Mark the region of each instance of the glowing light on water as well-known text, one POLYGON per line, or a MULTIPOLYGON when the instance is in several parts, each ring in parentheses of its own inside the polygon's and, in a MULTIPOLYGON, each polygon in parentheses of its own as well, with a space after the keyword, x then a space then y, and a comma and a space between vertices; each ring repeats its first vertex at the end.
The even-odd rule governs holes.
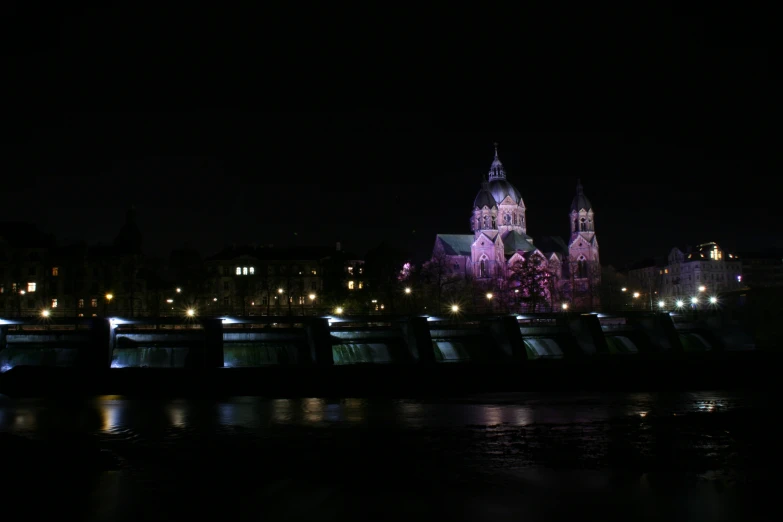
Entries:
POLYGON ((123 364, 117 361, 112 361, 111 366, 111 368, 124 368, 127 367, 123 364))
POLYGON ((12 368, 12 366, 8 364, 2 364, 4 365, 0 366, 0 373, 2 373, 8 371, 12 368))
POLYGON ((304 419, 306 422, 313 423, 318 423, 323 421, 324 417, 324 401, 321 399, 313 398, 309 398, 303 400, 304 419))
POLYGON ((647 412, 640 412, 639 414, 640 418, 641 416, 642 418, 647 416, 647 412))

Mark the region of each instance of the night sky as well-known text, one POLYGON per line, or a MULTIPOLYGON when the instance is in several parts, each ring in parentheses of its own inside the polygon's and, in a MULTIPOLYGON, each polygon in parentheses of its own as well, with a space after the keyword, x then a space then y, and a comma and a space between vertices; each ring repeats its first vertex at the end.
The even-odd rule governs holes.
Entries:
MULTIPOLYGON (((629 66, 621 52, 593 67, 578 59, 561 61, 563 69, 572 64, 625 91, 625 95, 584 101, 591 117, 562 108, 563 86, 545 98, 505 105, 491 100, 465 102, 464 112, 454 105, 363 110, 336 101, 310 113, 311 103, 298 103, 227 110, 215 102, 253 91, 234 77, 218 83, 209 67, 217 58, 202 53, 206 44, 183 50, 176 40, 196 37, 192 27, 161 40, 161 24, 132 28, 146 36, 136 48, 127 43, 131 22, 113 11, 53 12, 33 29, 7 25, 4 44, 18 96, 3 121, 6 130, 0 138, 0 165, 3 181, 0 221, 32 221, 64 241, 110 242, 124 221, 126 208, 135 204, 148 253, 159 257, 187 243, 207 255, 233 243, 341 245, 360 254, 383 241, 409 249, 418 260, 429 253, 436 233, 467 233, 472 201, 490 165, 496 140, 510 181, 519 189, 526 203, 529 235, 567 235, 569 206, 579 177, 596 212, 596 227, 603 263, 619 266, 639 258, 667 254, 672 247, 714 241, 733 251, 783 246, 775 213, 781 192, 768 189, 780 172, 770 161, 773 148, 762 114, 770 58, 755 28, 738 24, 730 28, 696 17, 667 18, 659 40, 643 45, 629 66), (205 60, 202 85, 219 85, 201 104, 141 102, 132 92, 144 80, 169 94, 179 85, 186 101, 195 95, 181 75, 174 84, 159 77, 175 52, 205 60), (119 82, 116 62, 138 56, 149 61, 131 83, 119 82), (47 93, 47 70, 67 83, 47 93), (69 81, 81 74, 90 85, 82 92, 69 81), (110 28, 92 23, 104 15, 116 22, 110 28), (618 85, 616 69, 623 63, 628 73, 618 85), (103 62, 98 72, 87 64, 103 62)), ((559 48, 546 50, 537 64, 557 59, 559 48)), ((651 23, 639 28, 654 35, 651 23)))

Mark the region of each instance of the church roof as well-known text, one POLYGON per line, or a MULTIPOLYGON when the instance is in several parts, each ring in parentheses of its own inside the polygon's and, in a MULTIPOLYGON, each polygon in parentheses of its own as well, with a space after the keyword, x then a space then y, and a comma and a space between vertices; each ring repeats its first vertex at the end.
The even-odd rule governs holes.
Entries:
POLYGON ((474 236, 471 234, 438 234, 437 238, 441 240, 447 255, 471 255, 471 247, 474 241, 474 236))
POLYGON ((577 191, 576 195, 572 201, 571 207, 570 211, 575 211, 577 212, 583 209, 587 211, 592 209, 591 204, 584 194, 583 188, 579 179, 577 182, 577 191))
POLYGON ((539 238, 538 237, 536 245, 542 252, 564 254, 562 255, 567 255, 569 251, 567 244, 560 236, 543 236, 539 238))
POLYGON ((483 182, 482 187, 478 193, 474 201, 474 208, 483 208, 485 205, 489 208, 497 207, 496 202, 492 194, 489 190, 487 182, 483 182))
POLYGON ((518 205, 522 200, 522 196, 515 186, 504 178, 502 179, 496 179, 489 182, 488 188, 496 202, 500 203, 509 195, 518 205))
POLYGON ((532 238, 531 238, 525 234, 514 231, 512 231, 503 236, 504 249, 506 254, 512 254, 520 251, 525 252, 529 252, 536 249, 532 243, 532 238))

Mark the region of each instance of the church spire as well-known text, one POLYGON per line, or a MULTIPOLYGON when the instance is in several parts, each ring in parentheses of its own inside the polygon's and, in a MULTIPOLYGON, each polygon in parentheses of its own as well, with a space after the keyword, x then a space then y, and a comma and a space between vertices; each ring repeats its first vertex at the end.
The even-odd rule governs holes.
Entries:
POLYGON ((505 171, 503 166, 499 159, 498 154, 498 143, 496 142, 494 143, 495 151, 495 155, 489 173, 489 181, 500 179, 505 179, 506 177, 505 171))

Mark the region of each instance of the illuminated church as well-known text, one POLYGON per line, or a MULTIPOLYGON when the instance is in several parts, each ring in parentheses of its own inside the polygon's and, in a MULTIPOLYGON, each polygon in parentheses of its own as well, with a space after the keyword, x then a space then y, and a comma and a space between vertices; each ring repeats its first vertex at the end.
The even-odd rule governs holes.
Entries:
MULTIPOLYGON (((432 256, 445 256, 453 272, 479 282, 484 282, 488 288, 503 288, 504 281, 508 281, 514 264, 539 255, 540 265, 551 275, 546 291, 548 305, 554 309, 572 305, 577 309, 586 309, 598 306, 598 288, 600 284, 599 246, 596 238, 594 209, 585 194, 581 183, 577 181, 576 194, 571 203, 568 215, 570 234, 567 241, 559 237, 540 237, 535 240, 528 233, 525 203, 520 192, 507 178, 503 164, 499 160, 496 142, 494 158, 487 177, 482 183, 473 203, 470 219, 471 234, 437 234, 432 256)), ((513 283, 508 283, 508 289, 513 292, 513 283)))

